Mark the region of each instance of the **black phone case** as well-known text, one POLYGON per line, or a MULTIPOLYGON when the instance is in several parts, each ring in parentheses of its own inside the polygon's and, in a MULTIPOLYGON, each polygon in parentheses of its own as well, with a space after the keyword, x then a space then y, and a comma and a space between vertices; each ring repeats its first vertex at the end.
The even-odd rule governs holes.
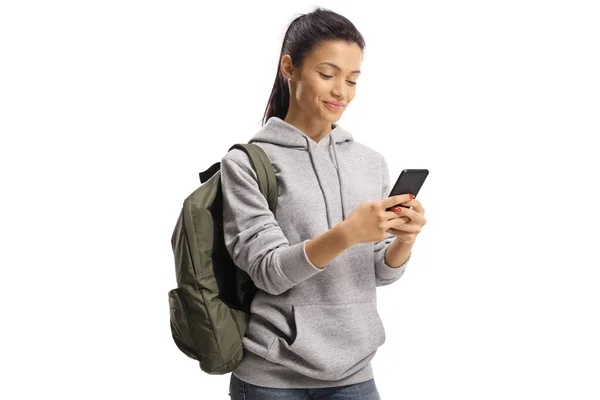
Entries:
MULTIPOLYGON (((395 183, 388 197, 402 194, 411 193, 416 197, 427 177, 429 173, 428 169, 404 169, 400 174, 395 183)), ((397 206, 408 208, 410 207, 400 204, 396 205, 397 206)), ((389 212, 392 207, 385 209, 389 212)))

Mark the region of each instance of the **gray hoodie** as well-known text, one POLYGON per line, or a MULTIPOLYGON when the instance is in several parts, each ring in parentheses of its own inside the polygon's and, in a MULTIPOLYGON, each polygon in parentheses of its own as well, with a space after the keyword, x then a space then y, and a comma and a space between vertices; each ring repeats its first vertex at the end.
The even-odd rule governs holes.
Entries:
POLYGON ((250 140, 265 150, 275 168, 278 187, 278 198, 275 216, 269 209, 267 201, 259 190, 256 175, 246 154, 238 149, 231 150, 221 161, 221 178, 223 186, 225 243, 233 261, 250 275, 258 289, 251 306, 251 317, 243 340, 244 358, 233 372, 238 378, 255 385, 279 388, 319 388, 346 385, 363 382, 373 378, 371 362, 377 350, 385 341, 385 330, 377 310, 376 287, 391 284, 402 276, 408 262, 396 269, 385 264, 385 250, 395 237, 390 234, 385 240, 355 245, 342 253, 322 269, 315 267, 308 259, 305 250, 305 242, 324 233, 348 217, 361 203, 380 200, 388 196, 390 189, 388 166, 380 153, 353 140, 352 135, 338 124, 334 124, 334 129, 317 143, 299 129, 277 117, 271 117, 250 140))

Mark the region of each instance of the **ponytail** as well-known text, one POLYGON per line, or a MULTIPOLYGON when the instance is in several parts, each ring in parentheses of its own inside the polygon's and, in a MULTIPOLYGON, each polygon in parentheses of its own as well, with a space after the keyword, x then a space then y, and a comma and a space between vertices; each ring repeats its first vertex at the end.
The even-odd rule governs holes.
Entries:
POLYGON ((263 118, 262 125, 264 125, 273 115, 283 120, 286 116, 288 111, 290 100, 290 95, 288 83, 287 81, 281 72, 281 63, 277 70, 277 74, 275 80, 263 118))

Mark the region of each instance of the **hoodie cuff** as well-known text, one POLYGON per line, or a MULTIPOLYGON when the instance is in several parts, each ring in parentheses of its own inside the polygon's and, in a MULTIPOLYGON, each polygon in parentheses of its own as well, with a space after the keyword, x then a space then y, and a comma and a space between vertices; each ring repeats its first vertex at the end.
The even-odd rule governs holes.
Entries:
POLYGON ((289 280, 295 284, 299 284, 303 281, 324 270, 325 268, 319 268, 313 265, 308 258, 305 248, 307 240, 288 247, 285 251, 281 252, 279 259, 279 265, 282 272, 286 277, 289 280))
POLYGON ((396 268, 390 266, 385 263, 385 254, 387 250, 388 245, 376 253, 375 260, 375 272, 377 277, 383 280, 389 280, 393 279, 398 278, 403 274, 410 259, 412 255, 412 251, 406 261, 400 266, 396 268))

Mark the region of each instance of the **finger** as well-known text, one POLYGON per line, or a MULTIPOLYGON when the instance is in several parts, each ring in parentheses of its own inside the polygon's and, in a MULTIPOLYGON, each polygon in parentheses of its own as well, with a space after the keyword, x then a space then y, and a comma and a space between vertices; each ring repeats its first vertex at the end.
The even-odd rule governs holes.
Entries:
POLYGON ((406 208, 392 208, 396 210, 404 216, 408 217, 411 221, 412 222, 422 226, 426 224, 426 220, 424 216, 424 210, 421 206, 423 213, 419 213, 416 207, 419 207, 417 206, 416 205, 414 209, 406 208))
POLYGON ((407 218, 403 216, 402 217, 388 220, 384 225, 385 229, 396 228, 399 226, 410 223, 410 219, 407 218))
POLYGON ((385 199, 381 200, 381 206, 385 209, 389 208, 396 205, 401 204, 411 199, 411 194, 406 193, 408 194, 403 194, 399 195, 391 196, 385 199))
POLYGON ((395 218, 391 218, 386 221, 390 222, 391 221, 395 221, 400 222, 397 220, 401 220, 405 223, 411 222, 409 218, 405 216, 401 216, 396 214, 396 216, 395 218))
POLYGON ((400 212, 389 211, 385 211, 384 213, 384 217, 388 220, 399 218, 403 217, 400 212))
POLYGON ((396 207, 392 207, 392 212, 397 212, 397 213, 410 219, 411 221, 416 219, 417 218, 418 218, 416 211, 410 208, 396 207))
POLYGON ((411 206, 415 211, 423 215, 425 210, 420 202, 416 199, 413 199, 403 203, 403 205, 411 206))
POLYGON ((407 233, 418 233, 422 230, 418 224, 410 223, 406 223, 402 224, 393 225, 388 229, 395 229, 402 232, 407 233))

